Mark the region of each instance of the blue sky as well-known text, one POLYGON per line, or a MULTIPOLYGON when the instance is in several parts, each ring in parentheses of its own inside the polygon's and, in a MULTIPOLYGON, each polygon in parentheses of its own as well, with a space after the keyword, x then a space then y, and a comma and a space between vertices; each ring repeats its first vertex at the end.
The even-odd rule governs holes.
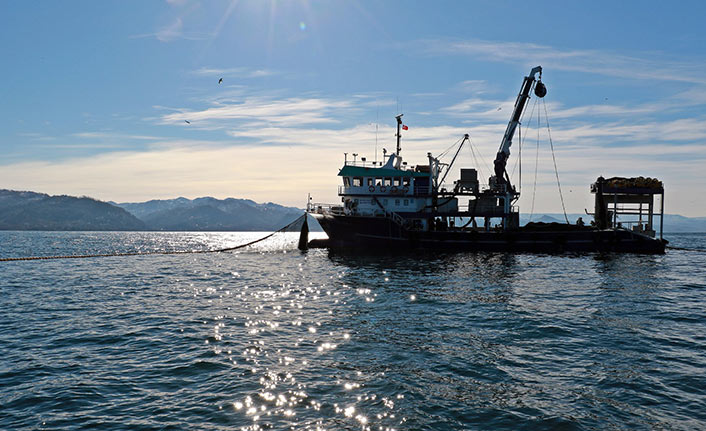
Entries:
MULTIPOLYGON (((404 135, 402 156, 411 164, 424 161, 426 152, 440 153, 468 132, 480 161, 464 150, 458 167, 476 167, 487 177, 524 75, 535 65, 543 65, 548 94, 543 105, 531 100, 523 129, 521 210, 540 212, 561 211, 544 115, 546 105, 567 211, 580 212, 592 205, 588 186, 599 176, 655 176, 666 182, 666 212, 695 216, 706 216, 706 202, 697 194, 706 184, 703 165, 706 160, 706 35, 702 21, 706 11, 701 2, 475 2, 259 0, 217 1, 176 0, 159 2, 132 1, 0 2, 0 113, 4 122, 0 132, 0 188, 89 196, 122 202, 182 196, 242 197, 303 207, 310 191, 316 201, 334 202, 344 151, 375 158, 375 149, 394 148, 394 114, 402 112, 410 130, 404 135)), ((519 183, 519 142, 516 138, 509 165, 519 183)))

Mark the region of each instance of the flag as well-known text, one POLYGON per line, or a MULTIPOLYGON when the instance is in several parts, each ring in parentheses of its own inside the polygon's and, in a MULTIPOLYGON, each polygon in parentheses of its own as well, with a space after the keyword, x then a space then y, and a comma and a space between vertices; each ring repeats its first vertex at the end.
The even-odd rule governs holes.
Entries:
POLYGON ((403 130, 408 130, 408 126, 403 124, 402 127, 403 130))

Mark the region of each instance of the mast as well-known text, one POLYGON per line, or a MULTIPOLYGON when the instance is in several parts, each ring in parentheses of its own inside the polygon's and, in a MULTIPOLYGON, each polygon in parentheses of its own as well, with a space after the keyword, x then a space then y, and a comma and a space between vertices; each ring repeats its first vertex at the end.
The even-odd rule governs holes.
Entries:
POLYGON ((396 136, 397 140, 396 155, 398 156, 400 155, 401 147, 400 143, 401 137, 400 128, 402 124, 401 117, 402 119, 403 114, 400 114, 395 117, 397 121, 397 131, 396 136))

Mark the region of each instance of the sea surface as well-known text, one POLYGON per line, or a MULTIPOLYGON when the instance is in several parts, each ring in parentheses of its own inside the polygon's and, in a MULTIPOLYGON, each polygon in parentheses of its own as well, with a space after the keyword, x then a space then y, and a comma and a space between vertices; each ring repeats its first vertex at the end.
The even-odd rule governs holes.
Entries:
MULTIPOLYGON (((297 233, 281 233, 251 247, 230 253, 157 255, 9 262, 0 262, 0 429, 5 430, 242 430, 693 430, 706 428, 706 253, 671 249, 664 255, 558 255, 486 253, 354 255, 319 250, 296 251, 297 233)), ((0 232, 0 257, 214 249, 234 246, 261 237, 262 233, 0 232)), ((677 247, 706 249, 706 234, 677 234, 665 236, 677 247)))

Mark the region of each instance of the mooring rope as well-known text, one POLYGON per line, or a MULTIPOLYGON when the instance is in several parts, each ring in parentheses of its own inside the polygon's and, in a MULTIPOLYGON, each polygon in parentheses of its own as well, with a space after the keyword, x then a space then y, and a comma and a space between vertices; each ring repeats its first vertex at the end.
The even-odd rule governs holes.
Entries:
POLYGON ((282 228, 256 240, 247 243, 232 247, 218 249, 196 250, 166 251, 138 252, 114 253, 75 255, 51 256, 11 257, 13 258, 0 258, 0 262, 17 261, 50 260, 61 259, 79 259, 84 258, 107 257, 141 256, 150 255, 166 255, 189 254, 198 254, 228 252, 247 247, 267 239, 278 233, 283 232, 303 219, 307 215, 305 214, 282 228))

